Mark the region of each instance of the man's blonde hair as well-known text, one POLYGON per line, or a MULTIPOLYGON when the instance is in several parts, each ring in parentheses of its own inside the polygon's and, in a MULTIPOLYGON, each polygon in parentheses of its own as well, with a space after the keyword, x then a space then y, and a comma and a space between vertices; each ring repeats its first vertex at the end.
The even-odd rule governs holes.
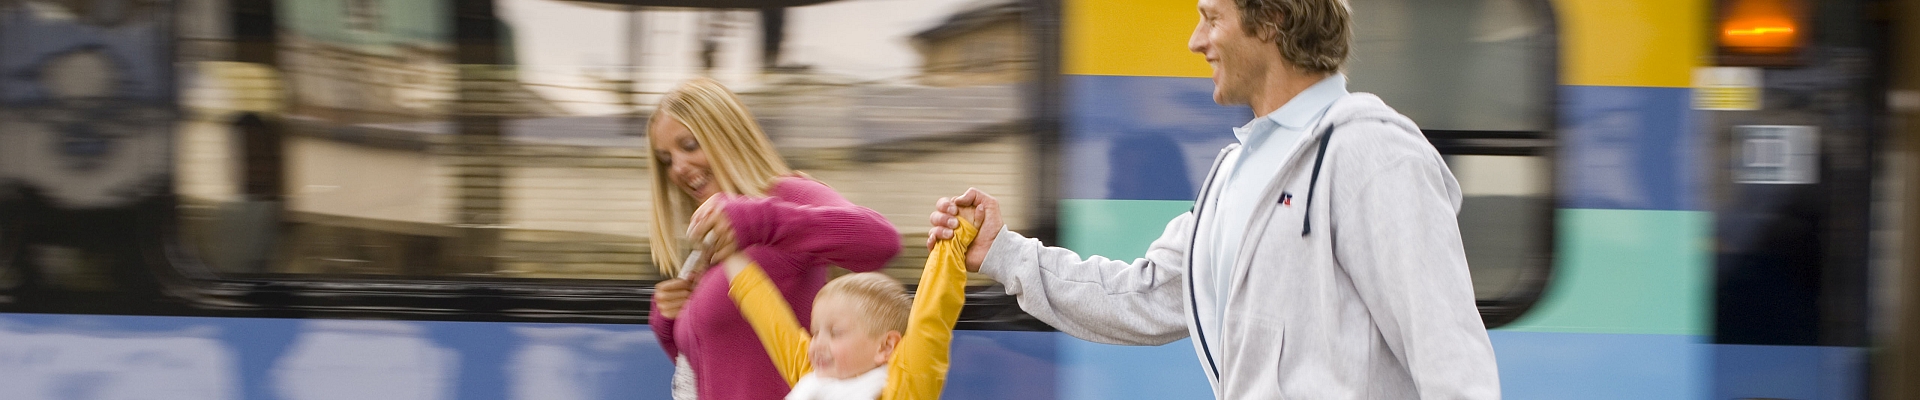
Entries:
POLYGON ((857 312, 868 317, 864 318, 871 333, 877 335, 890 331, 904 332, 907 326, 912 303, 903 284, 888 276, 877 272, 867 272, 850 274, 831 280, 820 291, 816 297, 816 305, 830 298, 843 298, 851 300, 857 312))
MULTIPOLYGON (((648 124, 649 129, 663 118, 671 117, 687 127, 705 154, 719 192, 738 195, 764 196, 769 187, 780 177, 795 174, 778 153, 738 96, 716 81, 706 78, 696 78, 678 86, 665 94, 648 124)), ((678 259, 685 257, 683 250, 689 243, 683 236, 691 214, 699 206, 699 202, 670 182, 668 168, 660 159, 654 157, 651 162, 654 205, 653 231, 650 240, 653 262, 660 272, 670 277, 678 274, 678 259)), ((653 155, 652 140, 647 140, 649 158, 653 155)))
POLYGON ((1307 72, 1331 74, 1339 72, 1347 59, 1352 45, 1352 30, 1350 9, 1346 0, 1233 0, 1239 8, 1243 31, 1256 37, 1273 41, 1280 51, 1284 60, 1307 72))

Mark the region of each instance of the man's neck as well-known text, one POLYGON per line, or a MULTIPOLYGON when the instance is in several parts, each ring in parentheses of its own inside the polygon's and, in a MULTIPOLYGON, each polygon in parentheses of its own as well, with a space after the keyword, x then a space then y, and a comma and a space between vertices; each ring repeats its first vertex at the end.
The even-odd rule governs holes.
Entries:
POLYGON ((1273 76, 1269 76, 1267 85, 1254 95, 1249 103, 1255 116, 1264 116, 1272 113, 1315 84, 1327 78, 1331 74, 1323 73, 1301 73, 1292 68, 1282 68, 1273 76))

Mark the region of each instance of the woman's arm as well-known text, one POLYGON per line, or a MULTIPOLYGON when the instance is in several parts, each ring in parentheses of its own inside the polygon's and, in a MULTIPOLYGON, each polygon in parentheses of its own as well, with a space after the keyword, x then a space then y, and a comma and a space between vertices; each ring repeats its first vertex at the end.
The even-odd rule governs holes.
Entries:
MULTIPOLYGON (((725 203, 724 213, 734 232, 737 247, 745 252, 756 246, 772 247, 783 252, 807 255, 856 272, 877 271, 901 251, 900 233, 878 212, 851 203, 823 184, 803 178, 790 178, 779 183, 777 196, 762 198, 731 198, 725 203)), ((765 271, 778 276, 788 271, 765 271)))
POLYGON ((675 357, 679 355, 677 344, 673 336, 674 319, 665 317, 660 314, 658 305, 655 305, 649 318, 649 324, 651 329, 655 335, 658 342, 669 357, 675 357))
POLYGON ((678 313, 684 307, 690 293, 690 283, 683 279, 669 279, 656 284, 654 293, 651 299, 651 311, 649 315, 649 324, 656 336, 658 342, 670 358, 680 355, 674 335, 674 328, 678 313))

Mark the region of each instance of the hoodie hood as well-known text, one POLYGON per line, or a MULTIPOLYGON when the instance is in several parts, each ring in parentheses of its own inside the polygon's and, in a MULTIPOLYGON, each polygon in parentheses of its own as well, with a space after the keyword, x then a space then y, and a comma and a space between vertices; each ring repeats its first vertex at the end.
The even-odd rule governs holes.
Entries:
MULTIPOLYGON (((1402 129, 1396 131, 1420 136, 1420 129, 1413 121, 1386 104, 1377 95, 1361 92, 1354 92, 1337 100, 1332 104, 1314 132, 1316 140, 1327 133, 1325 127, 1331 125, 1336 126, 1355 121, 1376 120, 1396 125, 1402 129)), ((1420 140, 1425 141, 1423 135, 1420 140)))

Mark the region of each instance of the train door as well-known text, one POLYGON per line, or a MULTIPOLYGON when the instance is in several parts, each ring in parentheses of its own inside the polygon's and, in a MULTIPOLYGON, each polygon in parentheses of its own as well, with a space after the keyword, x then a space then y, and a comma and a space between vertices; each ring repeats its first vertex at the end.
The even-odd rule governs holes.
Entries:
POLYGON ((1889 35, 1889 82, 1887 95, 1890 132, 1887 161, 1883 165, 1884 176, 1880 180, 1888 191, 1879 198, 1876 211, 1883 213, 1876 221, 1887 226, 1875 230, 1886 234, 1875 243, 1881 247, 1874 283, 1874 346, 1880 350, 1873 360, 1873 397, 1877 399, 1905 399, 1920 396, 1920 357, 1920 320, 1913 312, 1916 296, 1920 294, 1920 236, 1920 201, 1920 162, 1920 0, 1899 0, 1884 4, 1885 14, 1891 16, 1889 35))
POLYGON ((1859 398, 1866 395, 1871 209, 1877 146, 1886 136, 1880 122, 1884 25, 1872 20, 1865 1, 1721 1, 1712 16, 1716 50, 1714 65, 1696 70, 1693 107, 1712 145, 1712 189, 1709 208, 1715 211, 1712 373, 1714 398, 1859 398))

